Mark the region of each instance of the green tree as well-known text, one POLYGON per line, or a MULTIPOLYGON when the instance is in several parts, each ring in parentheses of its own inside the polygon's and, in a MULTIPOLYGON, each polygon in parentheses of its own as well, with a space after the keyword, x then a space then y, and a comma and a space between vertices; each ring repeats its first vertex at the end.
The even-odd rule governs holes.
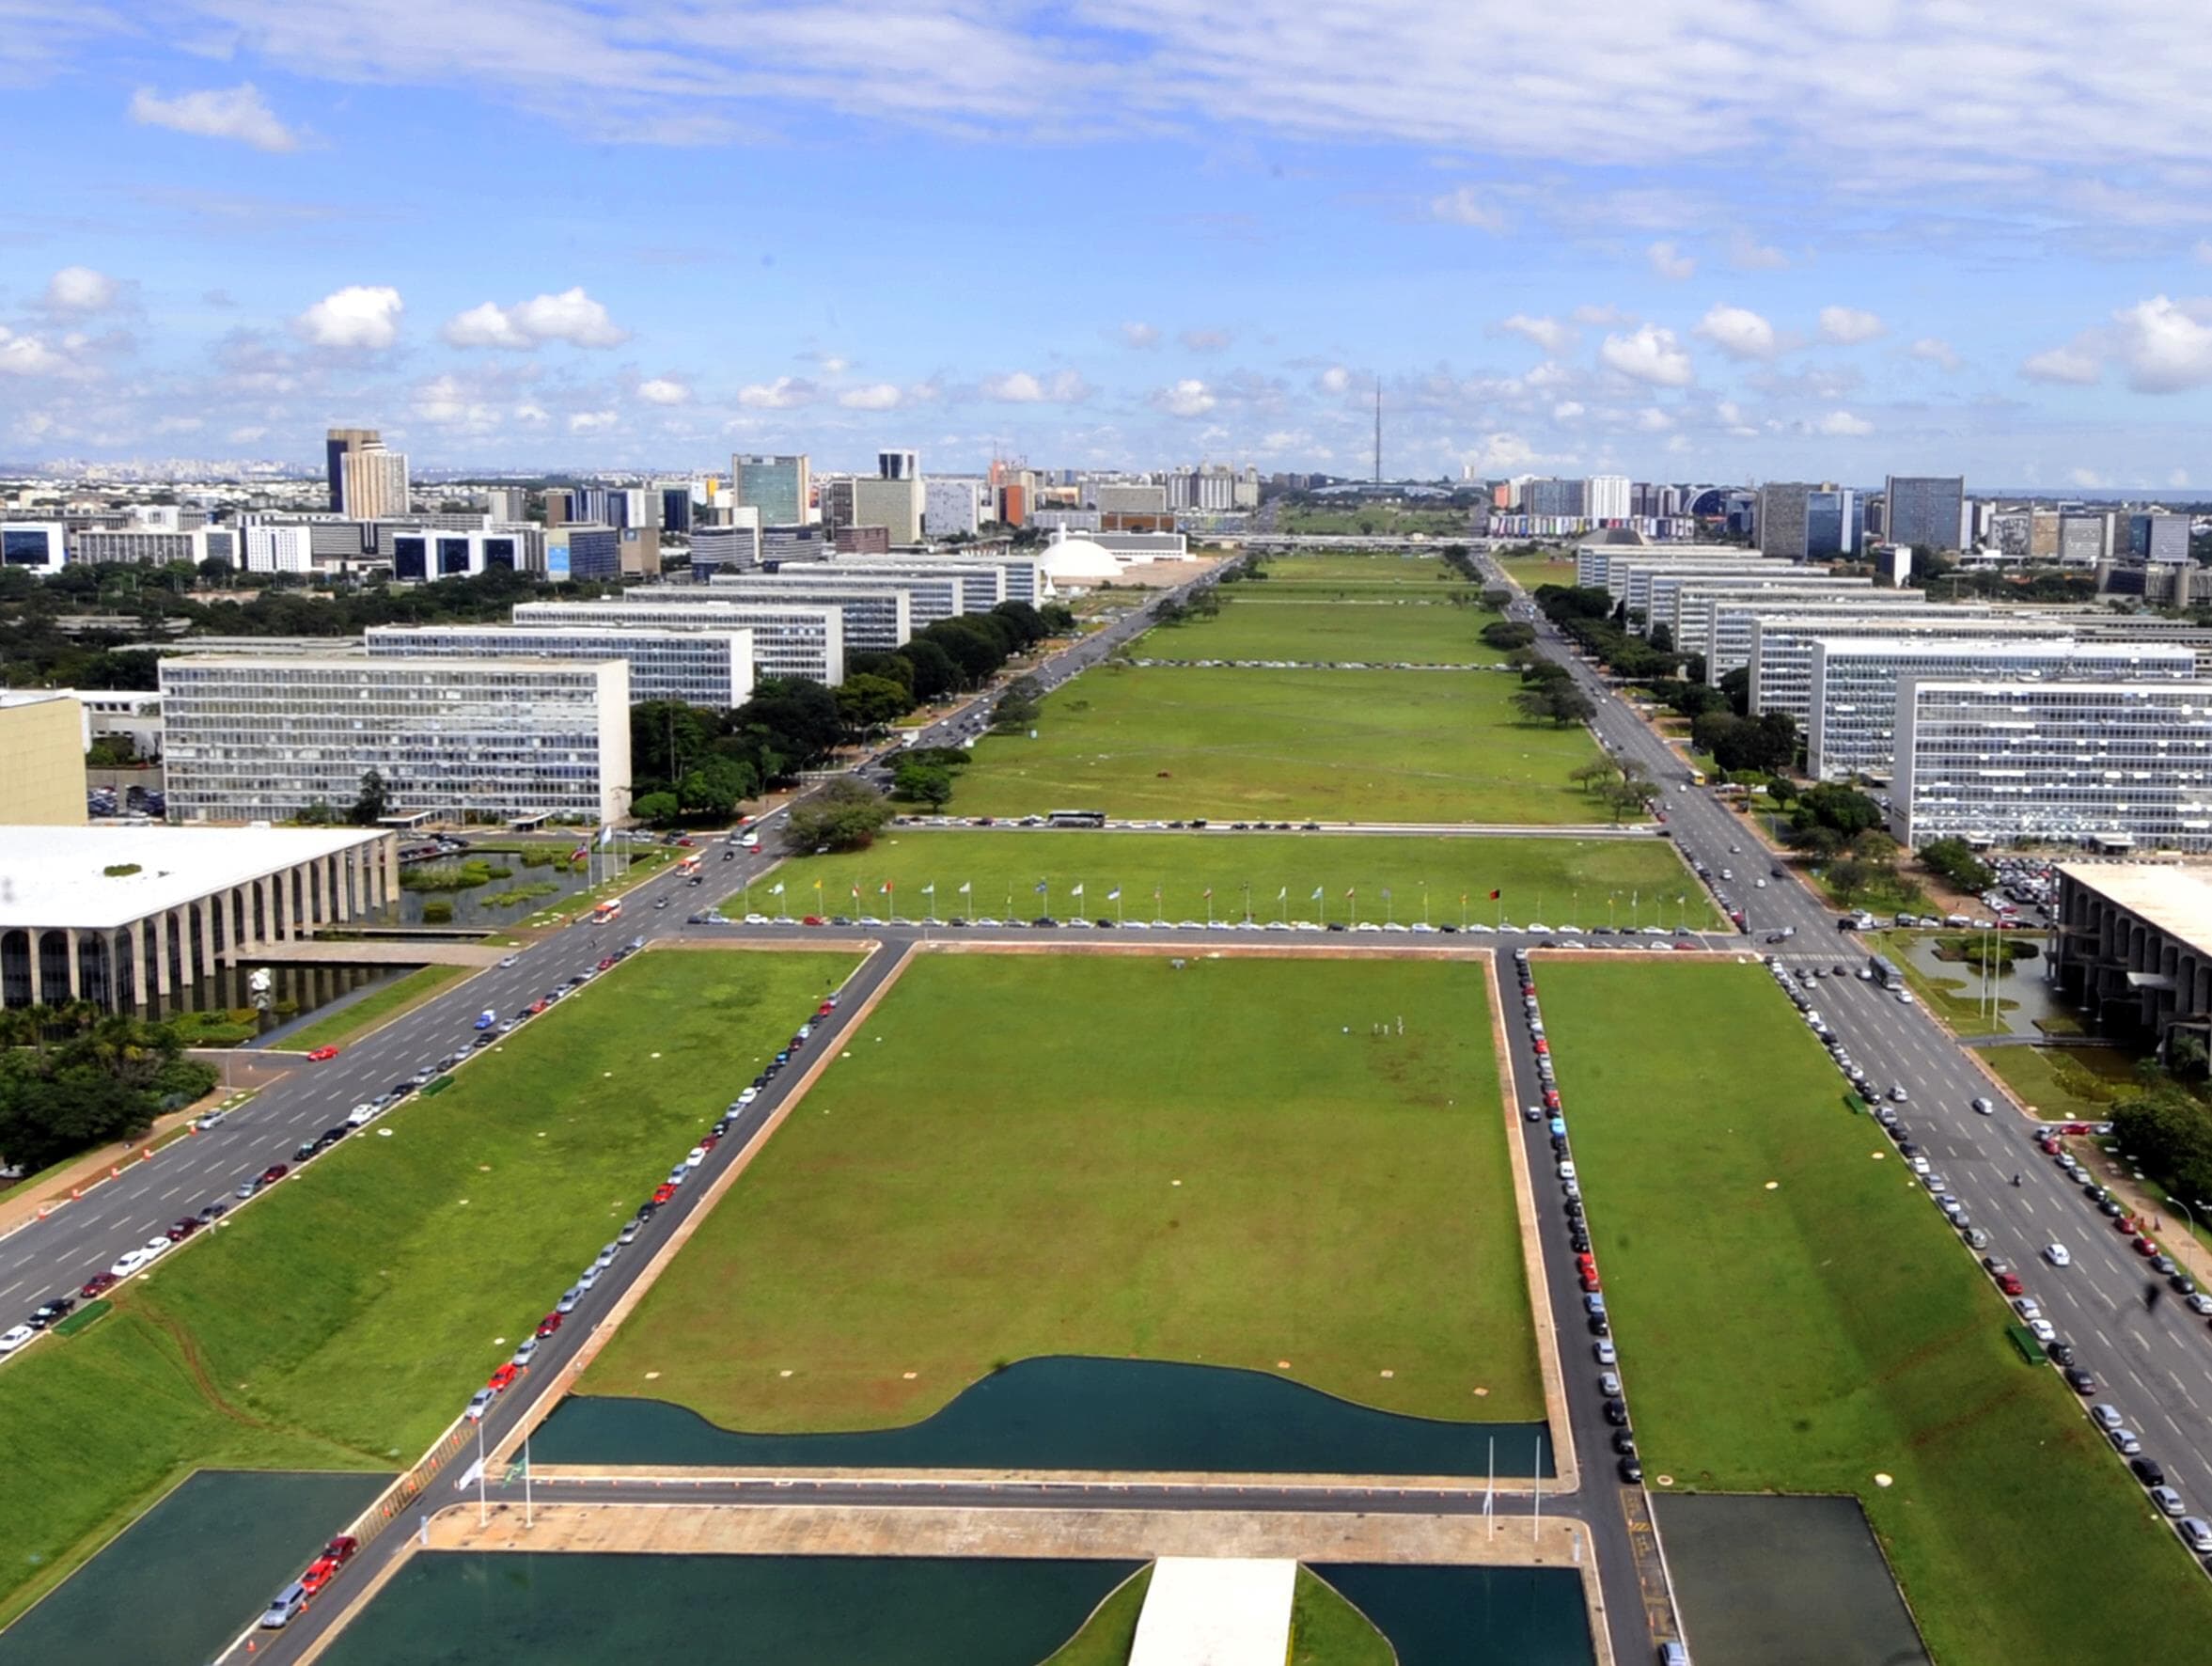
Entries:
POLYGON ((908 688, 886 677, 870 674, 849 675, 835 692, 839 712, 846 727, 855 733, 863 733, 887 725, 912 708, 913 700, 908 688))
POLYGON ((676 794, 685 814, 725 820, 734 813, 739 804, 758 791, 758 779, 751 768, 740 761, 712 753, 683 778, 676 794))
POLYGON ((1996 872, 1981 859, 1966 841, 1953 837, 1935 841, 1920 850, 1920 859, 1924 866, 1958 889, 1977 894, 1988 888, 1996 880, 1996 872))
POLYGON ((786 818, 787 841, 792 851, 807 852, 824 847, 831 851, 847 851, 866 848, 892 813, 887 804, 867 785, 849 777, 840 777, 792 807, 786 818))
POLYGON ((366 826, 376 825, 384 816, 389 813, 390 796, 387 785, 380 771, 371 766, 361 777, 357 797, 350 809, 348 818, 353 825, 366 826))
POLYGON ((680 819, 682 806, 676 793, 660 790, 634 799, 632 809, 635 816, 650 825, 666 826, 680 819))
POLYGON ((898 797, 925 804, 933 809, 938 809, 950 800, 954 790, 953 774, 943 766, 908 761, 901 763, 894 775, 894 792, 898 797))

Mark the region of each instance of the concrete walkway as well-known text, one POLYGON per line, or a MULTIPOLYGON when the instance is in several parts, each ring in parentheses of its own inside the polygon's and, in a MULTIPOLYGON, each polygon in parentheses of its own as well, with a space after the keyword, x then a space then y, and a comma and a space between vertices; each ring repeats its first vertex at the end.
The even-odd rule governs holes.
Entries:
POLYGON ((1273 1559, 1162 1557, 1155 1564, 1129 1657, 1129 1666, 1279 1666, 1289 1657, 1293 1598, 1298 1566, 1294 1561, 1273 1559))

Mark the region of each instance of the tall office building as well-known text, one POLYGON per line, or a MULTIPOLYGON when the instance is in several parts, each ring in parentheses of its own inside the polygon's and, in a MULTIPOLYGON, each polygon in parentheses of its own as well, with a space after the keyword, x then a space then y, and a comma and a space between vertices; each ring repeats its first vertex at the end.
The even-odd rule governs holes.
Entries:
POLYGON ((901 478, 857 479, 851 482, 852 511, 850 525, 857 527, 882 527, 888 529, 888 543, 898 545, 919 543, 922 534, 923 483, 918 476, 901 478))
POLYGON ((1592 521, 1625 520, 1634 512, 1630 479, 1622 476, 1596 476, 1586 480, 1585 514, 1592 521))
POLYGON ((629 698, 633 703, 672 700, 704 708, 727 710, 744 704, 754 689, 752 631, 742 626, 721 630, 512 625, 492 625, 371 626, 364 633, 364 645, 371 658, 546 659, 597 661, 620 659, 629 667, 629 698))
POLYGON ((343 471, 344 459, 354 450, 366 445, 381 444, 380 431, 373 429, 333 428, 326 430, 326 463, 330 511, 335 513, 347 513, 343 471))
POLYGON ((762 676, 799 677, 834 686, 844 680, 846 644, 840 605, 794 604, 777 599, 754 602, 723 599, 719 590, 650 589, 635 592, 638 601, 549 602, 518 604, 510 612, 515 627, 589 627, 620 630, 749 631, 755 673, 762 676))
POLYGON ((1532 516, 1572 518, 1587 516, 1587 482, 1582 479, 1541 479, 1529 481, 1524 495, 1527 512, 1532 516))
POLYGON ((918 452, 912 449, 886 449, 878 452, 878 479, 886 480, 919 480, 918 452))
POLYGON ((1888 542, 1919 549, 1961 550, 1971 546, 1965 520, 1967 510, 1963 477, 1890 477, 1887 478, 1885 489, 1886 514, 1884 534, 1888 542))
POLYGON ((758 507, 761 526, 800 525, 812 519, 809 461, 808 455, 731 455, 731 504, 736 507, 758 507))
POLYGON ((411 507, 410 483, 406 455, 388 449, 372 438, 347 450, 339 461, 341 497, 339 512, 353 520, 384 520, 407 517, 411 507))
POLYGON ((1761 551, 1767 556, 1801 561, 1809 557, 1809 498, 1817 488, 1807 482, 1769 482, 1759 489, 1756 533, 1761 551))

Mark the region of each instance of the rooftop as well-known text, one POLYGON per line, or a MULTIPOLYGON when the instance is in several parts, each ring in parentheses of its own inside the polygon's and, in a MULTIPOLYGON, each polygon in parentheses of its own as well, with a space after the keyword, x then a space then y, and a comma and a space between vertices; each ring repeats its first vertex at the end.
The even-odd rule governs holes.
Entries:
POLYGON ((2069 881, 2088 888, 2164 934, 2203 953, 2212 951, 2212 880, 2190 869, 2146 863, 2060 863, 2058 872, 2069 881))
POLYGON ((385 835, 381 828, 191 828, 96 823, 73 827, 0 825, 0 930, 25 927, 110 929, 385 835), (128 865, 139 871, 111 877, 104 869, 128 865))

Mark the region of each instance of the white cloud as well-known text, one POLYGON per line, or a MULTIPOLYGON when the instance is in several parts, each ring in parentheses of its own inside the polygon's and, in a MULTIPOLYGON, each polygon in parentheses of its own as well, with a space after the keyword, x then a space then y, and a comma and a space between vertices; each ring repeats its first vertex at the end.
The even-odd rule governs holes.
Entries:
POLYGON ((1957 370, 1963 362, 1956 351, 1941 338, 1926 337, 1915 340, 1909 350, 1914 358, 1936 364, 1944 370, 1957 370))
POLYGON ((876 384, 846 390, 838 395, 838 404, 848 409, 870 411, 883 411, 895 408, 902 403, 904 396, 899 387, 890 384, 876 384))
POLYGON ((1347 368, 1341 365, 1332 365, 1322 371, 1316 379, 1316 386, 1319 391, 1331 395, 1343 395, 1351 386, 1351 373, 1347 368))
POLYGON ((2086 467, 2076 467, 2069 471, 2069 482, 2076 486, 2086 489, 2096 489, 2109 487, 2110 482, 2108 477, 2086 467))
POLYGON ((39 305, 46 312, 86 315, 113 309, 121 298, 122 287, 115 278, 88 267, 74 265, 57 270, 49 280, 39 305))
POLYGON ((173 433, 186 433, 197 432, 204 426, 204 419, 197 416, 169 415, 163 416, 154 422, 152 432, 158 435, 173 433))
POLYGON ((1761 244, 1749 234, 1740 230, 1731 239, 1730 260, 1733 265, 1745 270, 1779 270, 1790 265, 1789 258, 1778 248, 1761 244))
POLYGON ((1732 437, 1755 437, 1759 431, 1748 421, 1740 407, 1732 401, 1719 401, 1715 407, 1715 417, 1724 432, 1732 437))
POLYGON ((0 325, 0 373, 26 377, 59 375, 71 371, 75 367, 66 355, 56 352, 37 337, 16 334, 0 325))
POLYGON ((1090 390, 1080 374, 1070 369, 1057 372, 1043 380, 1028 371, 1016 371, 984 378, 980 387, 984 398, 1004 402, 1020 403, 1073 403, 1089 397, 1090 390))
POLYGON ((573 414, 569 416, 567 425, 571 435, 583 435, 605 432, 617 425, 618 414, 610 410, 573 414))
POLYGON ((1554 317, 1516 314, 1502 320, 1498 326, 1501 331, 1521 336, 1539 346, 1547 354, 1556 354, 1571 345, 1576 338, 1576 332, 1571 326, 1554 317))
POLYGON ((1230 344, 1232 338, 1228 331, 1216 329, 1194 329, 1181 331, 1178 339, 1187 351, 1205 353, 1221 351, 1230 344))
POLYGON ((1218 401, 1204 382, 1197 379, 1182 379, 1169 386, 1154 391, 1150 400, 1154 407, 1178 417, 1197 417, 1212 410, 1218 401))
POLYGON ((1579 402, 1572 401, 1565 401, 1558 403, 1553 407, 1551 415, 1554 421, 1562 423, 1572 421, 1585 415, 1585 407, 1579 402))
POLYGON ((687 403, 693 397, 691 388, 683 382, 675 378, 657 377, 641 382, 636 388, 637 398, 649 403, 663 406, 674 406, 687 403))
POLYGON ((1686 280, 1695 273, 1697 263, 1694 258, 1679 253, 1675 244, 1670 241, 1662 241, 1652 244, 1646 252, 1653 270, 1662 278, 1671 281, 1686 280))
POLYGON ((398 338, 399 322, 403 305, 400 292, 390 286, 350 286, 332 292, 294 319, 292 328, 305 341, 325 348, 379 351, 391 347, 398 338))
POLYGON ((1818 318, 1823 339, 1839 344, 1858 344, 1883 335, 1886 327, 1880 318, 1871 311, 1842 306, 1830 306, 1822 308, 1818 318))
POLYGON ((812 383, 784 375, 768 384, 747 385, 740 388, 737 398, 740 407, 781 410, 793 408, 810 402, 818 397, 818 390, 812 383))
POLYGON ((1480 475, 1508 475, 1539 466, 1575 462, 1571 456, 1548 456, 1539 453, 1526 438, 1514 432, 1502 431, 1487 434, 1478 447, 1461 455, 1462 465, 1480 475))
POLYGON ((2187 468, 2176 467, 2170 472, 2167 482, 2170 488, 2179 490, 2188 488, 2190 483, 2189 472, 2187 468))
POLYGON ((135 90, 128 110, 132 121, 198 136, 237 140, 267 152, 286 152, 298 149, 301 138, 275 116, 250 82, 232 88, 193 91, 168 99, 145 86, 135 90))
POLYGON ((2020 374, 2028 380, 2060 385, 2085 385, 2098 382, 2101 377, 2101 365, 2095 354, 2077 345, 2051 349, 2030 355, 2020 367, 2020 374))
POLYGON ((1709 309, 1692 333, 1710 340, 1729 355, 1741 359, 1771 358, 1777 349, 1776 334, 1770 322, 1756 312, 1731 305, 1718 304, 1709 309))
POLYGON ((1577 306, 1570 316, 1575 323, 1595 327, 1608 327, 1635 322, 1633 315, 1617 306, 1607 305, 1583 304, 1577 306))
POLYGON ((247 425, 231 429, 227 437, 232 444, 250 445, 267 437, 269 431, 266 427, 258 425, 247 425))
POLYGON ((1503 230, 1507 224, 1506 215, 1498 205, 1483 196, 1471 186, 1463 185, 1457 191, 1431 199, 1430 213, 1436 219, 1495 232, 1503 230))
POLYGON ((2191 301, 2177 303, 2161 294, 2114 313, 2118 333, 2118 353, 2127 367, 2129 386, 2140 392, 2165 394, 2199 387, 2212 382, 2212 302, 2191 301))
POLYGON ((1663 432, 1671 431, 1674 425, 1674 420, 1666 411, 1655 406, 1645 406, 1636 413, 1635 426, 1640 431, 1646 432, 1663 432))
POLYGON ((416 385, 413 392, 412 410, 419 419, 438 427, 478 434, 490 433, 500 426, 501 415, 497 405, 478 397, 461 378, 448 372, 416 385))
POLYGON ((1599 352, 1604 362, 1615 370, 1633 379, 1658 385, 1682 387, 1694 380, 1694 369, 1689 356, 1670 329, 1646 322, 1629 335, 1608 335, 1599 352))
POLYGON ((1160 331, 1155 325, 1142 322, 1125 322, 1120 327, 1120 333, 1125 345, 1137 349, 1149 349, 1154 347, 1160 339, 1160 331))
POLYGON ((1860 437, 1874 432, 1874 424, 1846 410, 1836 410, 1820 418, 1815 426, 1820 433, 1833 437, 1860 437))
POLYGON ((581 348, 611 348, 628 340, 631 333, 616 325, 603 304, 591 298, 580 286, 556 294, 542 294, 507 308, 489 301, 449 319, 440 333, 451 346, 528 349, 548 341, 564 341, 581 348))

